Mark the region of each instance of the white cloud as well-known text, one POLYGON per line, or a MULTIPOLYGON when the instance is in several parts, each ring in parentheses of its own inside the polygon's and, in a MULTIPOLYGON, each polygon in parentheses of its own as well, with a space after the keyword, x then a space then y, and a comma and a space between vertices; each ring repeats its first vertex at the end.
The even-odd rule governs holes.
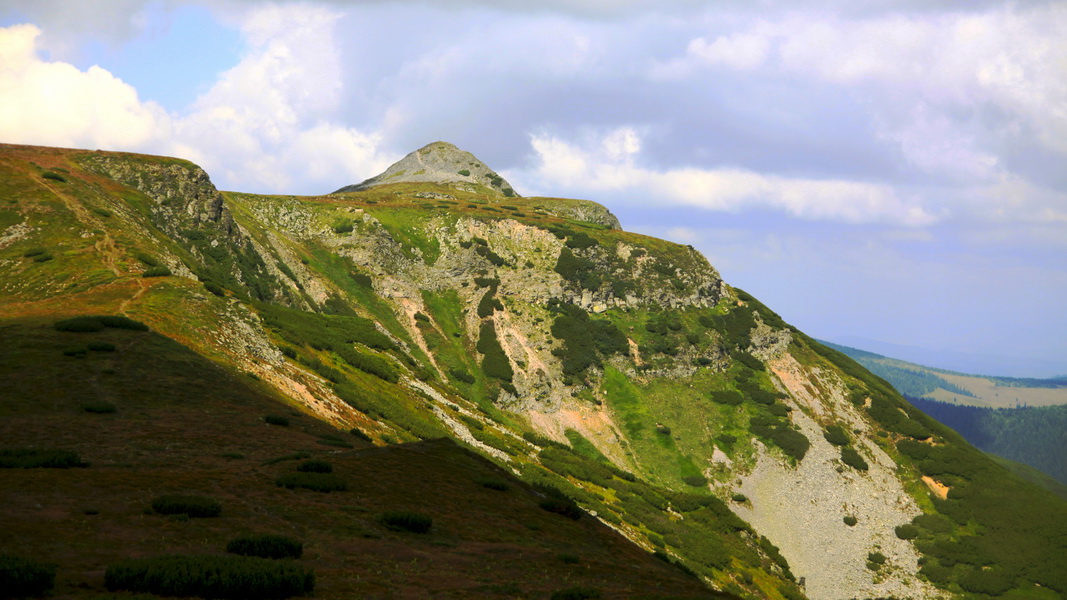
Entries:
POLYGON ((928 225, 938 218, 918 203, 903 200, 888 186, 855 181, 790 178, 763 174, 747 170, 722 168, 711 169, 679 168, 657 171, 636 165, 634 159, 640 147, 640 139, 632 128, 625 127, 607 133, 600 141, 581 147, 547 134, 531 135, 531 144, 536 156, 536 165, 529 177, 538 181, 538 187, 555 186, 571 194, 598 194, 622 191, 658 201, 710 210, 737 211, 748 209, 774 209, 802 219, 864 223, 875 222, 911 226, 928 225), (620 146, 628 151, 620 153, 620 146))
POLYGON ((41 61, 37 53, 37 41, 42 32, 36 26, 25 24, 0 29, 0 138, 6 142, 60 146, 115 148, 132 150, 148 148, 166 138, 170 125, 168 116, 157 104, 140 101, 136 90, 100 67, 94 66, 83 72, 66 63, 41 61))
POLYGON ((697 38, 691 41, 687 49, 688 54, 710 65, 721 65, 735 69, 744 70, 752 69, 762 65, 768 56, 770 48, 770 38, 762 33, 753 32, 719 37, 709 43, 705 37, 697 38))
POLYGON ((141 101, 134 88, 97 65, 83 71, 65 62, 41 60, 38 42, 42 30, 31 24, 0 28, 0 139, 6 142, 171 154, 189 158, 207 169, 221 186, 251 191, 322 193, 363 179, 385 168, 393 157, 379 153, 380 135, 331 122, 329 118, 341 100, 342 73, 333 35, 337 13, 323 8, 267 5, 242 12, 241 30, 251 48, 238 65, 220 75, 215 84, 184 114, 169 114, 155 103, 141 101), (294 182, 322 187, 293 191, 294 182))

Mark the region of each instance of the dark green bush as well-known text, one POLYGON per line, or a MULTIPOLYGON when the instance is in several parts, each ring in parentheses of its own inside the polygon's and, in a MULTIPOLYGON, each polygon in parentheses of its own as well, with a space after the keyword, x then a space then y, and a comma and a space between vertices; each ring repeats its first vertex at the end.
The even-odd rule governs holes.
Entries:
POLYGON ((682 478, 683 482, 687 485, 693 487, 702 487, 706 486, 708 482, 706 478, 702 476, 687 476, 682 478))
POLYGON ((458 171, 457 172, 457 173, 463 176, 470 176, 471 172, 467 169, 462 169, 458 171))
POLYGON ((276 485, 290 489, 302 488, 324 493, 347 491, 347 484, 345 480, 335 475, 323 473, 296 472, 282 475, 276 479, 276 485))
POLYGON ((117 412, 117 408, 115 404, 105 401, 88 401, 81 404, 81 408, 86 412, 96 414, 108 414, 117 412))
POLYGON ((849 515, 844 517, 843 521, 847 526, 852 527, 858 523, 858 519, 854 516, 849 515))
POLYGON ((231 554, 250 556, 272 559, 292 558, 297 559, 302 556, 303 546, 301 542, 285 536, 270 534, 250 534, 240 536, 232 540, 227 544, 226 551, 231 554))
POLYGON ((576 521, 585 513, 572 499, 560 492, 558 496, 550 496, 545 498, 538 503, 539 508, 546 511, 558 514, 576 521))
POLYGON ((364 432, 358 428, 353 427, 349 431, 350 434, 364 441, 369 442, 373 442, 372 438, 364 432))
POLYGON ((406 531, 414 533, 426 533, 431 529, 433 522, 432 518, 424 514, 407 511, 390 511, 381 515, 380 522, 388 528, 395 531, 406 531))
POLYGON ((449 375, 456 380, 468 384, 472 384, 475 382, 475 378, 466 369, 460 368, 453 368, 448 371, 449 375))
POLYGON ((1001 568, 994 567, 989 569, 970 569, 958 577, 957 581, 961 588, 968 592, 993 596, 1000 596, 1013 587, 1014 582, 1012 577, 1001 568))
POLYGON ((743 503, 747 502, 748 500, 747 496, 741 493, 735 493, 730 497, 734 502, 743 503))
POLYGON ((840 425, 831 425, 826 427, 824 434, 824 438, 831 444, 839 446, 844 446, 849 444, 849 437, 840 425))
POLYGON ((508 382, 512 381, 514 374, 508 358, 498 340, 493 323, 487 321, 481 325, 479 338, 476 349, 483 354, 482 366, 486 375, 508 382))
POLYGON ((841 458, 844 463, 849 466, 860 471, 866 471, 870 468, 868 464, 856 450, 849 446, 843 446, 841 449, 841 458))
POLYGON ((37 256, 43 255, 47 254, 47 249, 38 247, 37 248, 33 248, 24 252, 23 257, 30 258, 37 256))
POLYGON ((869 553, 867 558, 868 562, 880 566, 886 563, 887 559, 885 555, 880 552, 875 552, 869 553))
POLYGON ((578 555, 570 553, 562 553, 556 556, 560 561, 566 564, 576 564, 580 563, 580 558, 578 555))
POLYGON ((45 564, 16 556, 0 554, 0 597, 9 598, 24 598, 45 596, 53 588, 56 570, 54 565, 45 564))
POLYGON ((315 582, 314 572, 295 563, 248 556, 172 555, 157 557, 125 560, 108 567, 105 576, 105 585, 110 592, 123 590, 167 596, 194 596, 240 600, 251 598, 273 600, 308 594, 313 591, 315 582))
POLYGON ((46 171, 41 174, 43 178, 60 182, 66 183, 67 179, 62 175, 56 172, 52 171, 46 171))
POLYGON ((315 473, 331 473, 333 470, 332 464, 326 461, 317 459, 305 461, 296 467, 297 472, 315 473))
POLYGON ((720 391, 714 391, 710 393, 711 399, 714 402, 730 406, 738 406, 743 402, 743 398, 741 394, 732 390, 722 390, 720 391))
POLYGON ((42 263, 45 262, 50 261, 54 258, 52 254, 48 253, 49 254, 42 254, 34 257, 34 262, 42 263))
POLYGON ((206 290, 216 296, 221 297, 225 296, 225 290, 221 286, 214 282, 210 281, 205 281, 203 284, 206 290))
POLYGON ((13 449, 0 449, 0 468, 70 468, 87 467, 87 463, 82 462, 78 454, 72 451, 41 449, 17 448, 13 449))
POLYGON ((165 266, 158 267, 151 267, 147 269, 143 272, 142 277, 148 278, 153 277, 160 277, 171 276, 172 274, 171 270, 165 266))
POLYGON ((88 342, 88 350, 92 351, 101 352, 112 352, 116 350, 116 346, 112 343, 108 342, 101 342, 98 341, 94 342, 88 342))
POLYGON ((54 324, 54 328, 58 331, 83 333, 90 332, 97 332, 102 331, 105 327, 101 321, 95 317, 76 317, 59 321, 54 324))
POLYGON ((354 225, 352 221, 348 220, 340 220, 333 225, 333 231, 337 234, 346 234, 351 233, 354 229, 354 225))
POLYGON ((506 482, 498 479, 490 478, 478 478, 474 481, 485 488, 497 491, 507 491, 509 487, 506 482))
POLYGON ((552 593, 551 600, 594 600, 602 598, 601 592, 595 588, 583 587, 573 587, 558 590, 552 593))
POLYGON ((191 518, 208 518, 217 517, 221 514, 222 506, 213 499, 204 496, 194 495, 171 494, 157 497, 152 502, 151 506, 154 512, 165 515, 175 515, 184 514, 191 518))
POLYGON ((157 267, 161 266, 160 262, 154 257, 146 253, 142 252, 137 252, 134 257, 147 266, 152 267, 157 267))
POLYGON ((288 418, 284 416, 275 414, 269 414, 264 417, 264 420, 267 424, 279 426, 289 426, 290 422, 288 418))
POLYGON ((914 539, 919 536, 920 531, 917 527, 911 524, 903 524, 895 527, 895 533, 898 538, 904 540, 909 540, 914 539))
POLYGON ((88 353, 88 349, 84 347, 70 347, 63 350, 64 357, 65 356, 80 358, 85 358, 88 353))

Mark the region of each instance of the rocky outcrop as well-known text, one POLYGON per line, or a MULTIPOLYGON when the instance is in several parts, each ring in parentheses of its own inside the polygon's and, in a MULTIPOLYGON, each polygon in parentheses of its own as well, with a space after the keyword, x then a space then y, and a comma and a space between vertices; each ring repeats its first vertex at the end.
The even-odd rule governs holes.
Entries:
POLYGON ((462 190, 487 192, 504 197, 518 196, 511 185, 472 154, 445 142, 434 142, 409 154, 389 167, 382 173, 357 184, 340 188, 336 193, 360 191, 384 184, 407 183, 428 183, 451 184, 462 190))

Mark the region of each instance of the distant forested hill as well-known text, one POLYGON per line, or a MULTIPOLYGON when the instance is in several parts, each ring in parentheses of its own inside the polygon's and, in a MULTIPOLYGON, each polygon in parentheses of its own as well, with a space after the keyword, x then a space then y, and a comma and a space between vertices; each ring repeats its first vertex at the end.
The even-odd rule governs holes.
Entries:
POLYGON ((957 405, 915 397, 907 397, 912 404, 935 419, 959 432, 967 440, 982 450, 1032 466, 1046 473, 1062 483, 1067 484, 1067 406, 1027 407, 1000 409, 957 405))

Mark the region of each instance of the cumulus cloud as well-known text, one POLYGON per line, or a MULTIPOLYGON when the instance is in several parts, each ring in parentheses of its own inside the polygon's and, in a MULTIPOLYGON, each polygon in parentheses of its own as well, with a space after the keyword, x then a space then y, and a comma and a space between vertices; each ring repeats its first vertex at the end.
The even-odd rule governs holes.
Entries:
POLYGON ((210 171, 221 185, 251 191, 293 192, 294 182, 323 187, 299 191, 306 193, 327 192, 385 168, 394 157, 379 152, 380 133, 362 132, 329 119, 341 100, 342 77, 332 29, 339 13, 323 8, 266 5, 244 11, 240 29, 250 48, 238 65, 220 75, 214 85, 186 111, 172 115, 153 102, 140 101, 136 89, 97 65, 83 71, 66 62, 42 60, 38 43, 42 31, 32 24, 0 28, 0 137, 4 142, 107 149, 178 155, 196 161, 210 171))
POLYGON ((732 168, 676 168, 657 170, 638 165, 636 160, 640 147, 640 139, 634 128, 624 127, 606 133, 601 140, 582 146, 545 133, 531 135, 531 145, 535 154, 535 166, 529 176, 544 185, 554 185, 576 194, 619 192, 656 201, 720 211, 737 211, 749 209, 772 209, 803 219, 861 223, 887 223, 909 226, 929 225, 938 217, 916 202, 900 198, 889 186, 848 180, 791 178, 732 168))
POLYGON ((83 72, 66 63, 40 60, 36 43, 42 31, 34 25, 25 24, 0 29, 0 138, 7 142, 61 146, 122 148, 131 150, 148 148, 166 138, 170 128, 169 118, 157 104, 140 101, 136 90, 100 67, 94 66, 83 72))

